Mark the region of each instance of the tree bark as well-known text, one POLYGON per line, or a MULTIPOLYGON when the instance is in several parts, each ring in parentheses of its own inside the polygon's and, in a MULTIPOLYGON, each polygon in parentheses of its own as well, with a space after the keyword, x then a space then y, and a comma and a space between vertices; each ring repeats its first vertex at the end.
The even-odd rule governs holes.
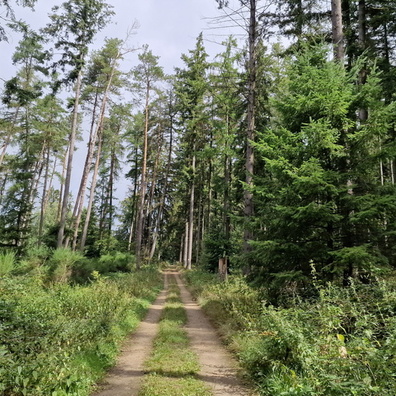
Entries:
MULTIPOLYGON (((100 130, 103 124, 109 94, 114 76, 117 64, 120 54, 118 53, 117 57, 113 61, 110 74, 106 86, 103 96, 99 114, 99 120, 95 129, 93 136, 90 136, 90 140, 83 173, 80 185, 79 193, 74 210, 73 217, 75 217, 74 227, 73 244, 73 251, 76 247, 77 243, 78 230, 80 225, 83 206, 87 183, 93 156, 94 148, 97 141, 97 137, 100 130)), ((97 95, 95 99, 94 114, 95 112, 97 95)))
MULTIPOLYGON (((254 164, 254 154, 253 143, 255 136, 256 95, 257 65, 257 42, 258 36, 257 29, 256 0, 250 0, 249 39, 248 37, 249 45, 248 76, 248 93, 247 116, 246 150, 245 166, 246 176, 246 187, 244 193, 244 216, 245 220, 244 241, 244 251, 246 254, 250 252, 251 248, 249 242, 253 237, 252 233, 249 227, 249 223, 254 214, 253 198, 253 194, 251 190, 253 186, 254 164)), ((244 272, 248 272, 247 268, 244 272)))
POLYGON ((140 269, 141 264, 143 228, 144 222, 144 214, 145 198, 147 186, 146 174, 147 172, 147 163, 148 141, 149 115, 149 104, 150 86, 148 83, 146 88, 145 111, 145 119, 143 150, 142 166, 141 185, 139 198, 138 215, 137 219, 136 240, 136 245, 135 249, 136 255, 136 265, 137 269, 140 269))
POLYGON ((97 184, 99 171, 100 158, 102 151, 102 132, 100 129, 99 134, 99 140, 98 147, 96 155, 95 167, 93 172, 91 186, 91 190, 89 194, 89 198, 87 210, 87 214, 85 219, 83 231, 81 237, 80 246, 80 250, 84 252, 85 244, 87 240, 89 221, 91 220, 91 216, 93 204, 95 196, 96 182, 97 184))
POLYGON ((195 190, 195 175, 196 157, 194 152, 192 159, 192 179, 190 191, 190 197, 189 216, 188 239, 187 238, 188 243, 187 248, 187 269, 192 269, 192 263, 193 241, 194 219, 195 190))
POLYGON ((57 246, 58 248, 63 246, 64 235, 66 223, 70 189, 73 161, 73 157, 78 124, 78 116, 79 104, 82 81, 82 70, 79 70, 75 86, 75 95, 73 111, 72 125, 71 129, 69 150, 68 154, 66 171, 66 175, 63 194, 63 198, 61 210, 60 225, 58 235, 57 246))
POLYGON ((334 58, 341 63, 343 63, 345 55, 344 50, 344 38, 342 16, 342 11, 341 0, 331 0, 331 9, 332 31, 332 39, 334 51, 334 58))

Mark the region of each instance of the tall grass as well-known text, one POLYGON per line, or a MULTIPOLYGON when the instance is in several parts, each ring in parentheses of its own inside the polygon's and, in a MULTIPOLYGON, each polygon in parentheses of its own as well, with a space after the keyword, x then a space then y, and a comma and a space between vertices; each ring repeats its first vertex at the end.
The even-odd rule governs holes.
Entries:
MULTIPOLYGON (((104 372, 105 369, 113 364, 122 341, 126 335, 135 328, 163 283, 160 275, 156 270, 145 270, 145 275, 126 274, 118 279, 105 279, 99 276, 96 281, 84 286, 72 286, 66 283, 53 283, 45 285, 35 277, 30 275, 0 278, 0 394, 37 396, 56 395, 75 395, 84 396, 89 394, 92 386, 104 372)), ((69 260, 67 265, 72 265, 73 260, 69 260)), ((70 257, 68 252, 65 257, 70 257)))
POLYGON ((5 275, 7 275, 11 273, 15 267, 15 253, 13 252, 6 252, 0 254, 0 276, 5 275))
POLYGON ((186 274, 189 283, 199 285, 193 289, 199 292, 199 300, 205 310, 218 325, 227 342, 258 387, 262 396, 290 396, 294 395, 327 396, 394 396, 396 387, 396 284, 383 281, 371 285, 353 284, 348 288, 343 288, 332 285, 317 286, 318 297, 307 302, 296 298, 288 300, 287 307, 274 307, 261 300, 262 293, 250 288, 241 278, 233 279, 226 283, 220 283, 213 278, 208 281, 206 274, 201 276, 208 282, 203 287, 199 271, 186 274))

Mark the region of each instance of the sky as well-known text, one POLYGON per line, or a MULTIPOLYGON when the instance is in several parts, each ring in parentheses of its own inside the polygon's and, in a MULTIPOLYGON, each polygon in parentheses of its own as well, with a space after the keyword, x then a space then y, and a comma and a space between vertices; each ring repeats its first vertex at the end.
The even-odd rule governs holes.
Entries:
MULTIPOLYGON (((202 31, 204 35, 206 50, 212 58, 223 50, 220 44, 230 33, 238 33, 235 28, 214 29, 210 22, 215 18, 225 14, 219 9, 215 0, 107 0, 113 6, 115 14, 112 22, 98 35, 93 47, 98 49, 103 45, 105 37, 125 39, 129 30, 136 22, 139 27, 128 41, 131 47, 138 48, 147 43, 154 54, 160 57, 160 63, 167 73, 172 73, 174 68, 182 64, 180 58, 182 53, 194 48, 196 39, 202 31)), ((37 0, 35 11, 25 8, 15 7, 17 17, 23 19, 35 29, 43 27, 48 21, 48 14, 53 6, 61 4, 62 0, 37 0)), ((9 42, 0 42, 0 51, 2 58, 0 66, 0 78, 6 79, 12 76, 14 72, 11 61, 12 54, 19 40, 19 36, 13 32, 9 31, 9 42)), ((131 55, 126 59, 126 63, 130 62, 130 68, 136 61, 136 56, 131 55)))
MULTIPOLYGON (((223 10, 219 10, 215 0, 108 0, 107 2, 113 6, 115 14, 112 22, 103 31, 98 34, 92 49, 100 49, 103 45, 106 38, 116 38, 125 39, 131 28, 137 23, 139 27, 128 41, 128 47, 140 48, 147 43, 153 54, 160 57, 159 62, 167 74, 171 74, 175 67, 183 66, 181 59, 182 54, 194 49, 197 37, 202 32, 204 36, 206 49, 210 59, 224 50, 220 44, 231 34, 241 34, 240 30, 233 28, 213 29, 213 19, 225 14, 223 10)), ((48 16, 53 6, 62 4, 63 0, 37 0, 34 12, 28 8, 14 7, 16 18, 26 21, 33 29, 37 30, 45 26, 49 21, 48 16)), ((6 80, 14 76, 16 72, 11 60, 13 52, 20 38, 17 33, 8 30, 8 42, 0 42, 0 79, 6 80)), ((85 157, 86 144, 79 142, 77 151, 74 157, 72 180, 72 191, 77 191, 82 167, 85 157)), ((126 55, 122 68, 129 71, 137 62, 138 51, 126 55)), ((120 186, 119 190, 120 198, 125 194, 128 186, 120 186)), ((5 16, 3 11, 0 7, 0 18, 5 16)), ((231 3, 239 4, 239 0, 231 0, 231 3)), ((226 22, 225 27, 233 24, 226 22)))

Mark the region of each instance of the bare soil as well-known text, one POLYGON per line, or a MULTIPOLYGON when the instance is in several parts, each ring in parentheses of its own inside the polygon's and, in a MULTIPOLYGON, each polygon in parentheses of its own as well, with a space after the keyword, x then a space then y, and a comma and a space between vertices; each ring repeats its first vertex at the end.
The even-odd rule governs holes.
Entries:
POLYGON ((91 396, 138 396, 141 382, 145 374, 143 366, 145 361, 150 355, 154 338, 158 330, 158 324, 165 301, 168 276, 174 276, 181 290, 181 297, 187 311, 188 323, 186 327, 191 341, 191 347, 198 356, 201 367, 198 377, 208 385, 216 396, 243 396, 254 395, 254 392, 243 384, 238 374, 238 367, 236 362, 222 344, 215 330, 200 308, 194 301, 182 281, 177 271, 167 271, 164 276, 165 288, 150 308, 145 319, 126 343, 116 365, 100 385, 100 390, 91 396))

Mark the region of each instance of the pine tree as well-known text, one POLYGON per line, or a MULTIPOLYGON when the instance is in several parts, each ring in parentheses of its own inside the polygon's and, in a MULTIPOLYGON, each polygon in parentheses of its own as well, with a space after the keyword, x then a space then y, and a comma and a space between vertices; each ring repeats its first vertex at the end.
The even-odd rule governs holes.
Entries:
POLYGON ((4 167, 0 178, 2 182, 4 192, 2 201, 3 207, 1 208, 3 216, 2 222, 3 236, 8 244, 22 248, 28 237, 32 221, 34 201, 36 197, 44 153, 40 132, 34 126, 34 105, 43 93, 44 82, 38 78, 38 71, 45 71, 41 66, 46 57, 42 44, 42 37, 28 28, 25 24, 19 24, 18 29, 22 32, 23 36, 13 56, 13 63, 21 67, 16 76, 6 82, 2 102, 13 112, 4 141, 0 166, 4 164, 7 149, 13 140, 19 144, 17 154, 9 157, 9 163, 4 167))
MULTIPOLYGON (((87 154, 79 189, 73 213, 74 227, 74 233, 72 246, 74 250, 77 244, 77 238, 83 207, 87 183, 92 164, 94 149, 98 139, 99 133, 103 126, 104 119, 110 94, 116 90, 121 84, 121 72, 118 70, 119 62, 122 58, 121 41, 117 39, 111 39, 106 41, 104 48, 93 55, 91 62, 88 67, 87 74, 85 81, 86 86, 84 96, 93 95, 93 105, 91 123, 91 127, 87 154)), ((90 213, 87 213, 86 219, 89 221, 90 213)))
POLYGON ((136 261, 137 268, 140 267, 142 256, 142 242, 144 226, 146 220, 145 216, 148 204, 146 194, 147 194, 148 172, 147 168, 149 132, 152 127, 150 114, 152 105, 154 101, 155 97, 159 95, 159 88, 158 84, 164 79, 164 74, 163 70, 158 64, 158 57, 154 56, 146 45, 139 57, 140 63, 132 70, 133 78, 133 90, 144 98, 144 108, 143 145, 142 150, 141 177, 139 193, 139 201, 137 209, 136 234, 136 241, 135 245, 136 261))
POLYGON ((75 93, 73 107, 73 112, 70 136, 70 146, 68 151, 68 155, 63 195, 60 225, 58 237, 58 247, 63 246, 67 214, 75 144, 78 125, 78 117, 82 82, 82 78, 89 46, 92 42, 96 34, 105 27, 113 13, 110 6, 102 0, 79 0, 77 1, 66 1, 60 6, 54 6, 53 12, 50 16, 51 22, 44 30, 45 33, 57 40, 54 45, 56 49, 61 51, 61 58, 57 61, 56 65, 68 70, 63 80, 64 83, 73 84, 75 93))

